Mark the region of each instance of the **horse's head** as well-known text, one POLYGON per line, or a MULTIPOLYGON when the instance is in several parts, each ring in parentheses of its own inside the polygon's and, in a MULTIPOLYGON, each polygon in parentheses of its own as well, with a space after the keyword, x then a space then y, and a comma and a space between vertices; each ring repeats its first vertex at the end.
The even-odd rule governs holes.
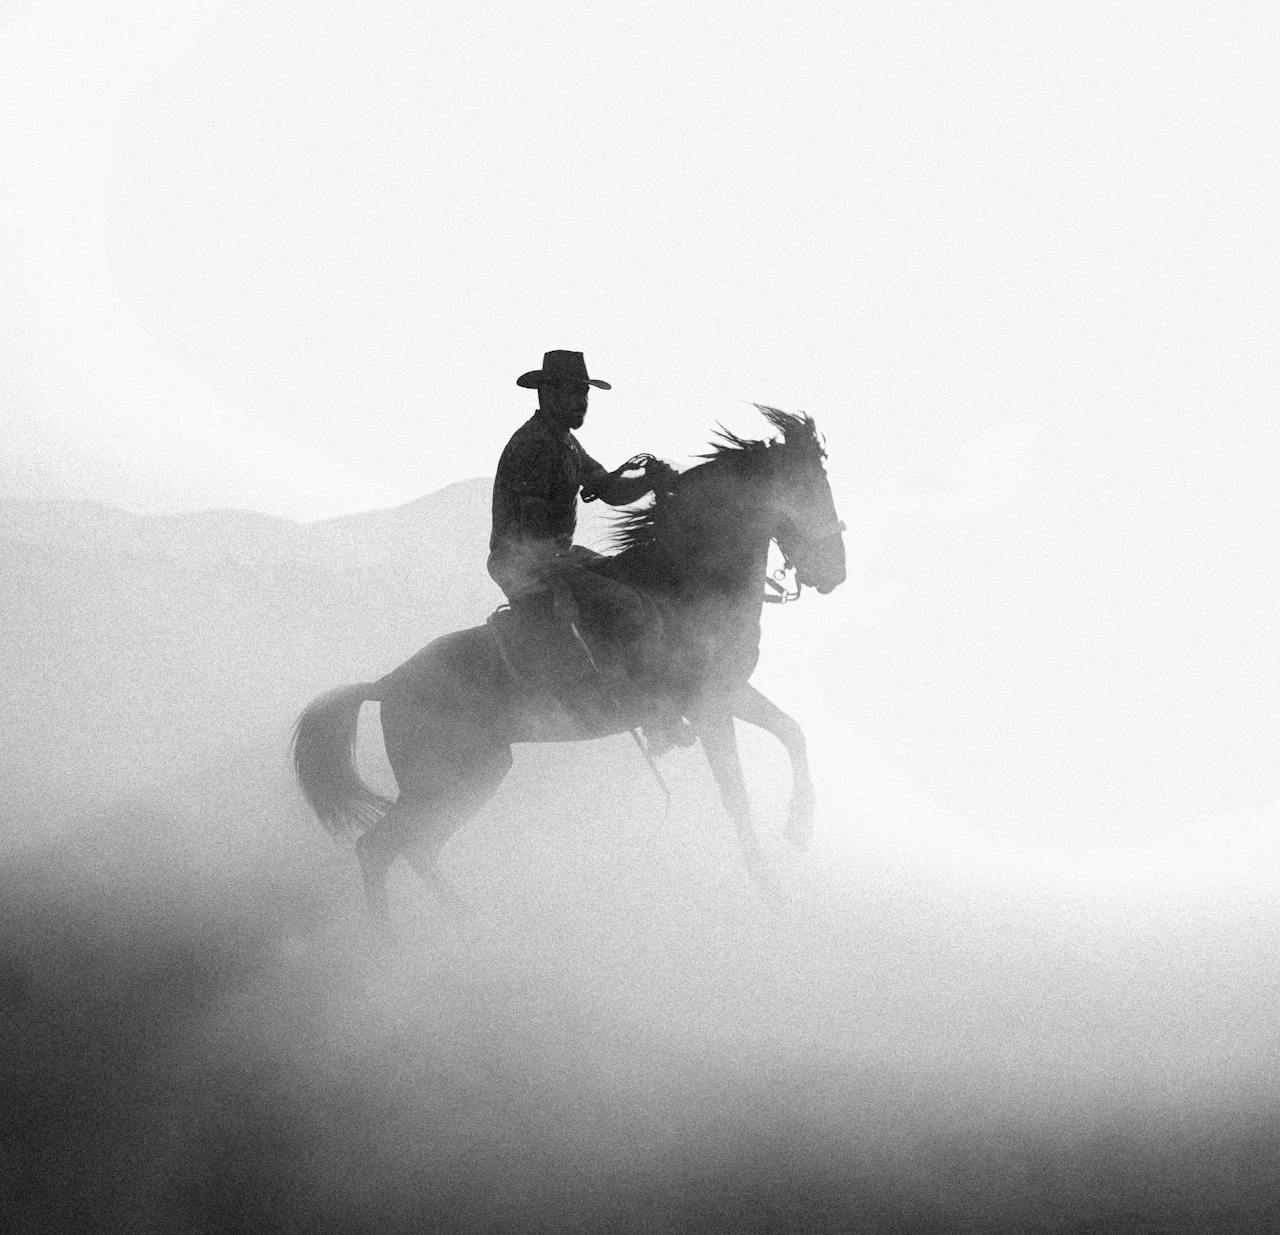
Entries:
POLYGON ((774 482, 773 495, 778 516, 775 537, 787 563, 795 569, 797 581, 826 595, 845 580, 847 571, 843 534, 845 525, 839 520, 824 463, 826 453, 812 418, 761 406, 760 411, 784 435, 769 447, 774 482))
POLYGON ((704 463, 674 476, 672 484, 659 492, 651 505, 623 513, 615 525, 614 545, 623 552, 642 551, 645 564, 638 569, 657 572, 644 582, 670 588, 686 578, 716 586, 757 588, 769 540, 776 540, 800 583, 827 594, 846 579, 843 533, 824 466, 825 450, 810 417, 756 405, 782 437, 771 440, 750 440, 721 427, 704 463))

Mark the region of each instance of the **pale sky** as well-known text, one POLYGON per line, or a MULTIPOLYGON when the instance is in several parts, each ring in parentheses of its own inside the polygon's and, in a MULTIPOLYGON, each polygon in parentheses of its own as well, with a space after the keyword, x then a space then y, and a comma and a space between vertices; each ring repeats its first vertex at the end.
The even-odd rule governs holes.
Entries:
POLYGON ((489 473, 504 440, 535 403, 513 380, 552 347, 578 348, 614 391, 596 394, 582 440, 606 464, 644 448, 680 460, 701 447, 716 420, 751 429, 750 399, 810 411, 828 435, 837 486, 998 470, 1007 445, 1081 501, 1202 499, 1273 503, 1276 447, 1272 426, 1279 332, 1280 22, 1272 5, 823 4, 223 3, 11 3, 0 9, 0 264, 0 397, 7 439, 0 481, 12 496, 92 497, 148 511, 226 504, 309 518, 411 499, 458 478, 489 473))

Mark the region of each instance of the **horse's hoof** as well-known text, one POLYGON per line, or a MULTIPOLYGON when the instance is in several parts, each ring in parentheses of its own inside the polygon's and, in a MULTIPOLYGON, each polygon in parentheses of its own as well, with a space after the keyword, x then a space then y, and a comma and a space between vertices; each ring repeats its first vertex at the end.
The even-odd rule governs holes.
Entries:
POLYGON ((812 840, 815 812, 815 801, 812 792, 796 793, 793 799, 786 826, 786 835, 791 844, 799 850, 807 850, 812 840))

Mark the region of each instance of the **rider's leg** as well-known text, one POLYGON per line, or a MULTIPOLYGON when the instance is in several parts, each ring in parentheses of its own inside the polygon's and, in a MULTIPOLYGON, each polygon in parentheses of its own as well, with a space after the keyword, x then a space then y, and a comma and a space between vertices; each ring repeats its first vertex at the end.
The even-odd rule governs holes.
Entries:
POLYGON ((663 623, 656 607, 631 586, 572 562, 563 562, 555 576, 572 594, 579 618, 578 629, 589 649, 595 670, 604 680, 605 688, 628 716, 638 716, 651 752, 660 755, 675 745, 689 745, 695 737, 664 679, 663 623))

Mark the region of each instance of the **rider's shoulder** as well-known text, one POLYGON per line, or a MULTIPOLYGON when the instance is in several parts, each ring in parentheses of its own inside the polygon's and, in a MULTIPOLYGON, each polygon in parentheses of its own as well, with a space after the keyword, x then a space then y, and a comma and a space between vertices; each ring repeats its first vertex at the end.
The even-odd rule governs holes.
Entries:
POLYGON ((518 427, 509 439, 505 453, 512 454, 530 452, 547 452, 557 455, 569 450, 578 453, 582 450, 581 444, 571 432, 557 428, 542 417, 535 415, 518 427))
POLYGON ((506 474, 511 472, 524 473, 536 468, 550 466, 555 454, 553 439, 546 434, 540 421, 532 419, 517 429, 511 436, 502 452, 498 465, 499 474, 506 474))
POLYGON ((510 440, 513 443, 521 441, 561 441, 565 436, 570 438, 574 436, 558 429, 543 417, 535 414, 519 426, 512 434, 510 440))
POLYGON ((510 440, 514 440, 537 433, 540 428, 540 423, 539 419, 536 415, 530 417, 519 425, 510 436, 510 440))
POLYGON ((508 453, 528 444, 540 441, 545 435, 541 424, 536 417, 532 417, 520 425, 509 437, 506 448, 508 453))

